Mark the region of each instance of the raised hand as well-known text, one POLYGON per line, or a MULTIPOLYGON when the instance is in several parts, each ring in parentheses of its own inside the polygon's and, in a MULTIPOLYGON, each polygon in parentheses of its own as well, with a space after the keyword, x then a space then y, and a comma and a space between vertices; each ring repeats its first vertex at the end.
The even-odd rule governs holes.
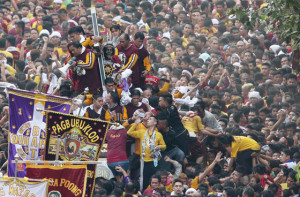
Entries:
POLYGON ((21 44, 24 48, 26 46, 27 42, 27 40, 22 40, 21 44))
POLYGON ((137 125, 140 124, 142 120, 139 118, 138 117, 135 121, 136 126, 137 125))
POLYGON ((49 39, 48 37, 44 36, 43 39, 44 43, 48 43, 49 39))
POLYGON ((59 60, 58 59, 55 53, 53 53, 55 52, 51 53, 51 58, 50 59, 55 62, 55 61, 59 60))
POLYGON ((223 160, 223 158, 221 158, 222 154, 222 152, 218 152, 216 156, 215 160, 217 163, 223 160))

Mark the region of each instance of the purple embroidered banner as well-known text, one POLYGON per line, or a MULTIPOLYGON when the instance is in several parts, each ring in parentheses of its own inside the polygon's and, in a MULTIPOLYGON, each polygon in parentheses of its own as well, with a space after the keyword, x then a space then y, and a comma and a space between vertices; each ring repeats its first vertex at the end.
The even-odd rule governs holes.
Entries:
MULTIPOLYGON (((15 176, 15 165, 12 161, 18 152, 19 160, 43 160, 45 141, 46 116, 45 110, 49 110, 64 113, 69 113, 71 103, 71 99, 63 98, 55 96, 20 90, 8 89, 9 97, 9 123, 10 127, 9 140, 9 155, 8 176, 15 176)), ((18 164, 17 169, 18 169, 17 176, 22 177, 26 176, 26 168, 25 164, 18 164)))

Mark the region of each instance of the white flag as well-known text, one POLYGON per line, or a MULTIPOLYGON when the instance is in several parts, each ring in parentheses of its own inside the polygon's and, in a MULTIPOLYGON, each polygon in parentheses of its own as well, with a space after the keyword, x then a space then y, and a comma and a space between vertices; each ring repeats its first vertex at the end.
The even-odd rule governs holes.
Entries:
POLYGON ((8 177, 4 178, 0 178, 0 197, 4 196, 7 197, 24 196, 29 197, 47 197, 48 185, 48 180, 47 180, 40 182, 29 182, 24 179, 19 179, 14 180, 14 178, 8 177))

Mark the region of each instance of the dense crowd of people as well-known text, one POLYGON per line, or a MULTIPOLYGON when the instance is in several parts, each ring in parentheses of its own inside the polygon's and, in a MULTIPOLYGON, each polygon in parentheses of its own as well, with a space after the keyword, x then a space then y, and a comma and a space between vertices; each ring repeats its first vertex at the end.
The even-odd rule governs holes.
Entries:
POLYGON ((107 163, 115 177, 111 181, 98 176, 93 196, 127 196, 151 196, 155 197, 172 196, 187 196, 202 197, 206 196, 247 197, 299 196, 300 190, 299 178, 300 144, 300 84, 298 75, 291 67, 292 43, 287 43, 279 39, 276 33, 267 28, 269 20, 252 30, 238 20, 235 15, 229 15, 228 11, 235 6, 249 7, 253 9, 263 9, 268 7, 268 3, 263 0, 253 1, 235 0, 72 0, 0 0, 0 63, 1 69, 0 96, 1 128, 0 153, 2 175, 7 173, 9 118, 8 96, 4 88, 9 87, 73 98, 72 114, 116 123, 107 132, 107 163), (96 9, 98 29, 101 35, 94 35, 92 16, 92 9, 96 9), (106 78, 101 77, 101 66, 103 66, 106 78))

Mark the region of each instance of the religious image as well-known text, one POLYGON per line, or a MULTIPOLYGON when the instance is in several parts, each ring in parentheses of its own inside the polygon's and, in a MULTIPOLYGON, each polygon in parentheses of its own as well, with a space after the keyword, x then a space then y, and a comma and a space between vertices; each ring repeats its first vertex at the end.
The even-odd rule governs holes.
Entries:
MULTIPOLYGON (((90 160, 94 160, 94 157, 95 158, 100 145, 94 143, 90 143, 87 137, 83 137, 81 133, 79 128, 73 128, 68 132, 64 133, 64 134, 61 138, 60 153, 61 157, 66 160, 75 160, 83 158, 83 159, 90 160)), ((57 137, 52 137, 50 134, 49 153, 50 154, 55 154, 56 152, 56 145, 57 137)))

